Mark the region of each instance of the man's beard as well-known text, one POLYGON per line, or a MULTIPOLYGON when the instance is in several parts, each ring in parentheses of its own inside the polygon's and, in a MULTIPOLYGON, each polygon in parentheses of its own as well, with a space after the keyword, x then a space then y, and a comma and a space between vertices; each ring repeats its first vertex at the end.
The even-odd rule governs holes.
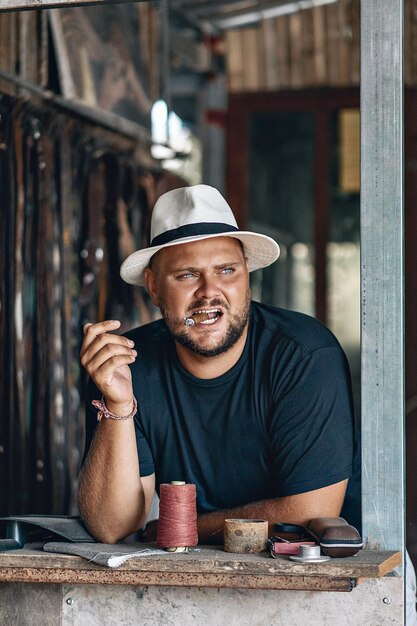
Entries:
MULTIPOLYGON (((161 302, 160 307, 161 313, 170 332, 174 339, 181 345, 197 355, 205 357, 214 357, 224 353, 231 349, 242 336, 247 324, 249 315, 250 300, 249 294, 242 308, 236 314, 232 315, 224 338, 218 345, 212 348, 205 348, 201 346, 189 336, 191 331, 186 328, 183 330, 178 330, 178 326, 183 323, 169 314, 161 302)), ((222 306, 227 312, 229 309, 222 300, 214 299, 209 302, 201 300, 195 302, 189 307, 189 311, 201 308, 211 308, 217 306, 222 306)))

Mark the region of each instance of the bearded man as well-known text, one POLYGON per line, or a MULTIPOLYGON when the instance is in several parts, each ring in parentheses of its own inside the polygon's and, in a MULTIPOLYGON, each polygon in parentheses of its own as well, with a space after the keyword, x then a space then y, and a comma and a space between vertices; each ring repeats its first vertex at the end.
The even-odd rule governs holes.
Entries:
POLYGON ((199 542, 221 541, 224 518, 266 518, 272 527, 277 520, 306 525, 314 517, 339 515, 352 469, 353 443, 353 421, 349 371, 344 353, 332 333, 314 318, 295 312, 250 301, 249 272, 272 264, 279 256, 279 245, 266 235, 239 230, 230 208, 218 191, 203 184, 167 192, 157 201, 152 215, 151 246, 129 256, 122 265, 120 276, 130 284, 145 285, 154 304, 160 308, 162 319, 129 332, 125 337, 113 333, 121 323, 110 320, 86 326, 80 357, 90 376, 88 399, 86 455, 79 481, 79 508, 89 530, 100 541, 113 543, 144 527, 155 490, 162 483, 178 480, 196 484, 199 542), (100 422, 91 401, 100 409, 100 422))

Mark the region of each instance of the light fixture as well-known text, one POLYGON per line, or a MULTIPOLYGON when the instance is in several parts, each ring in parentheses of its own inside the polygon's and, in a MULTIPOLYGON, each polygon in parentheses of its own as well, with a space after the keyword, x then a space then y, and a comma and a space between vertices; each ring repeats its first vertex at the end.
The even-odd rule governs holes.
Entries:
POLYGON ((163 100, 157 100, 152 107, 151 116, 152 139, 151 154, 155 159, 160 160, 171 159, 179 154, 185 155, 190 153, 192 149, 191 133, 184 125, 180 117, 172 111, 168 114, 168 108, 167 103, 163 100))
POLYGON ((163 100, 158 100, 152 105, 151 116, 151 123, 152 141, 156 144, 166 144, 168 140, 168 110, 167 103, 163 100))

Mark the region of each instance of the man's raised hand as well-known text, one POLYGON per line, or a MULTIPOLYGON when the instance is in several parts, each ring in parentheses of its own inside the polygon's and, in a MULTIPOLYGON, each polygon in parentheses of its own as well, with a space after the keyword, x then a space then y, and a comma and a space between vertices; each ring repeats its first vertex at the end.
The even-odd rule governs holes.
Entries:
POLYGON ((103 395, 109 409, 120 416, 129 412, 133 403, 133 393, 131 372, 128 365, 133 363, 137 355, 133 342, 125 337, 113 334, 113 331, 120 327, 120 322, 116 320, 109 320, 93 324, 89 323, 84 325, 84 339, 81 349, 81 362, 96 385, 103 395))

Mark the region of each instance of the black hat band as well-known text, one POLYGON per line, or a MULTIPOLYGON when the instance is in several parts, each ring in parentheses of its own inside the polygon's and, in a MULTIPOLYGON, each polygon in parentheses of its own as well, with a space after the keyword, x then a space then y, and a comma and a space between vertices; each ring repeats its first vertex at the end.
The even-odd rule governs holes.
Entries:
POLYGON ((239 229, 233 225, 221 223, 210 223, 198 222, 200 223, 189 224, 173 229, 164 232, 152 239, 150 246, 152 247, 166 244, 179 239, 188 237, 219 234, 233 231, 234 232, 239 231, 239 229))

